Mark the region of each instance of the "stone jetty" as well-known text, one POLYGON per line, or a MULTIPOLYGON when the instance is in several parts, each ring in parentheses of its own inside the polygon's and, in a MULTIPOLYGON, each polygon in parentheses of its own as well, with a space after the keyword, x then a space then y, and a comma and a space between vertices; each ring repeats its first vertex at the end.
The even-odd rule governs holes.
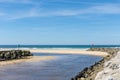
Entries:
POLYGON ((118 48, 91 48, 87 50, 90 51, 96 51, 107 52, 109 55, 105 57, 101 60, 97 62, 93 65, 89 67, 84 68, 81 72, 80 72, 73 78, 70 79, 73 80, 94 80, 98 72, 103 70, 104 64, 107 60, 108 61, 116 55, 117 55, 117 53, 120 49, 118 48))
POLYGON ((0 61, 4 61, 8 60, 19 59, 24 58, 28 56, 30 56, 34 55, 29 52, 31 51, 19 50, 7 50, 5 51, 0 51, 0 61))

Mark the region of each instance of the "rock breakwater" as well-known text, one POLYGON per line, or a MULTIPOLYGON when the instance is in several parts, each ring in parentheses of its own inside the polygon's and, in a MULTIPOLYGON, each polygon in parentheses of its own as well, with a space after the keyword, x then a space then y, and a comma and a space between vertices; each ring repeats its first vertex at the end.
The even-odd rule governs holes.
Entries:
POLYGON ((103 57, 103 59, 97 62, 93 65, 89 67, 87 67, 80 72, 73 78, 70 80, 94 80, 96 76, 96 75, 99 71, 103 70, 104 64, 105 62, 110 60, 111 58, 115 56, 120 49, 118 48, 91 48, 87 50, 90 51, 96 51, 107 52, 109 55, 105 57, 103 57))
POLYGON ((103 70, 98 73, 97 72, 97 77, 96 75, 95 80, 120 80, 120 52, 118 52, 116 56, 108 61, 106 62, 105 62, 103 70))
POLYGON ((0 51, 0 61, 3 61, 17 59, 24 58, 28 56, 30 56, 34 55, 29 52, 31 51, 19 50, 11 50, 7 51, 0 51))

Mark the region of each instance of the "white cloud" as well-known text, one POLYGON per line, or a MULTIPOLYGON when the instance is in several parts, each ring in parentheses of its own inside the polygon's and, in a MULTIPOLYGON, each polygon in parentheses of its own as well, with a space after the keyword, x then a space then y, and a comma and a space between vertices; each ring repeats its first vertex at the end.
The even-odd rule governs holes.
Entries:
POLYGON ((13 3, 26 4, 34 4, 36 3, 31 0, 0 0, 0 3, 13 3))
POLYGON ((58 2, 62 3, 66 3, 70 4, 68 3, 72 4, 70 3, 75 4, 83 4, 94 5, 98 4, 102 4, 104 3, 99 3, 95 1, 83 1, 77 0, 79 1, 69 0, 50 0, 50 2, 58 2))
POLYGON ((57 11, 53 10, 46 11, 43 9, 36 8, 32 8, 32 9, 27 11, 26 9, 26 11, 22 11, 18 13, 17 12, 12 14, 9 14, 9 12, 6 16, 5 14, 5 18, 10 19, 8 20, 19 19, 33 17, 44 17, 59 16, 77 16, 84 15, 99 14, 103 14, 101 15, 110 14, 120 14, 120 5, 110 4, 105 4, 107 5, 94 6, 82 9, 78 9, 74 10, 76 9, 72 10, 74 9, 70 10, 55 10, 57 11))
POLYGON ((120 14, 120 5, 116 5, 112 4, 114 5, 110 4, 105 4, 107 5, 98 6, 94 6, 96 7, 89 8, 89 12, 93 13, 104 14, 120 14), (91 10, 91 11, 90 12, 90 10, 91 10))
POLYGON ((2 13, 1 11, 0 16, 5 16, 5 13, 2 13))
POLYGON ((89 15, 92 14, 103 14, 101 15, 106 14, 120 14, 120 5, 115 5, 108 4, 99 6, 94 6, 87 8, 83 9, 71 10, 66 10, 55 12, 59 17, 60 15, 63 16, 75 16, 85 14, 89 15))
POLYGON ((6 17, 8 20, 12 20, 24 18, 35 17, 39 16, 39 14, 37 14, 37 12, 33 9, 32 9, 28 11, 24 11, 24 13, 22 12, 16 13, 18 14, 15 13, 11 15, 9 15, 6 17))

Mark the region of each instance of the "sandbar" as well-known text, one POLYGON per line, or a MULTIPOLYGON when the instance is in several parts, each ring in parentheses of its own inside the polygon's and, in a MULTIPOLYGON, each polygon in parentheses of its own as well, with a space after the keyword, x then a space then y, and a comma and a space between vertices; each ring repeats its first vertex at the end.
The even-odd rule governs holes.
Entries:
POLYGON ((79 54, 88 55, 99 56, 104 57, 108 55, 108 53, 107 52, 93 51, 88 51, 84 49, 30 49, 29 48, 30 52, 35 53, 49 53, 62 54, 79 54))

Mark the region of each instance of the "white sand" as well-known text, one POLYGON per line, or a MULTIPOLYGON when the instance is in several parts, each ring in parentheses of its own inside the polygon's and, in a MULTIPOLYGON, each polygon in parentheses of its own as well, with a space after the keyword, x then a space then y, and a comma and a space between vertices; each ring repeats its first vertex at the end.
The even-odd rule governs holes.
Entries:
POLYGON ((0 62, 0 66, 8 65, 13 64, 17 64, 23 62, 34 62, 46 60, 50 60, 56 58, 53 56, 30 56, 32 57, 28 57, 24 59, 19 59, 6 61, 2 61, 0 62))
POLYGON ((63 54, 80 54, 89 55, 100 56, 104 57, 108 55, 109 54, 105 52, 93 51, 89 51, 82 49, 84 50, 80 49, 29 49, 30 51, 36 53, 36 52, 45 53, 50 53, 63 54))
POLYGON ((99 72, 96 77, 95 80, 120 80, 120 52, 118 52, 118 54, 113 58, 109 61, 104 64, 104 68, 103 71, 99 72))

